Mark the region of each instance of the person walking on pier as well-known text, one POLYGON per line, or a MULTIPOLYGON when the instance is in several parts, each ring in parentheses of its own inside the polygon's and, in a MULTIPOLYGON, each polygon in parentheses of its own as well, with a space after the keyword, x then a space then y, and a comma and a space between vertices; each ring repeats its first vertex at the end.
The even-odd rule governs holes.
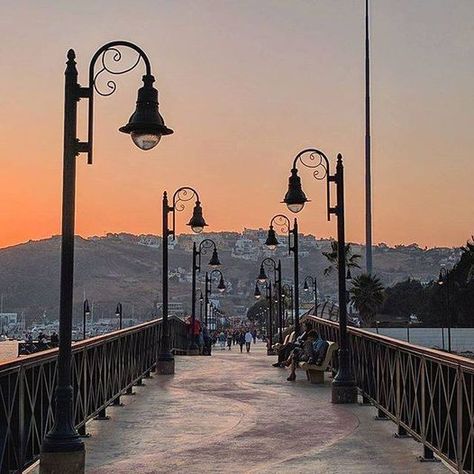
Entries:
POLYGON ((240 351, 242 354, 243 350, 243 346, 244 346, 246 341, 245 338, 245 333, 242 331, 241 331, 238 336, 238 343, 240 347, 240 351))
POLYGON ((252 333, 248 330, 245 335, 245 340, 246 350, 248 354, 250 351, 251 344, 253 339, 252 333))

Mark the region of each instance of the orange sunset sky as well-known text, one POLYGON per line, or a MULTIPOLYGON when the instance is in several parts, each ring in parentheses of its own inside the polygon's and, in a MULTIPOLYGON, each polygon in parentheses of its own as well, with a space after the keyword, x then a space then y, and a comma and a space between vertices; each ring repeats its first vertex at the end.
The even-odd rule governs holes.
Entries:
MULTIPOLYGON (((126 39, 140 45, 149 55, 160 94, 160 108, 166 122, 175 132, 150 152, 140 152, 127 136, 116 131, 132 114, 142 71, 117 78, 118 92, 109 98, 95 98, 95 163, 88 167, 84 154, 78 159, 76 233, 86 236, 108 232, 161 233, 161 196, 164 189, 172 192, 181 185, 194 185, 199 191, 210 230, 239 230, 267 226, 272 215, 285 209, 282 203, 292 158, 302 147, 313 146, 326 152, 333 160, 339 151, 345 156, 347 239, 364 242, 364 0, 106 0, 100 1, 2 0, 0 7, 1 57, 0 94, 0 247, 60 233, 63 108, 63 75, 68 47, 76 50, 80 82, 86 86, 89 59, 102 44, 115 39, 126 39)), ((372 0, 372 115, 374 207, 374 242, 411 243, 432 246, 460 246, 473 234, 474 118, 474 2, 470 0, 372 0)), ((336 234, 335 221, 325 222, 324 186, 311 178, 310 170, 301 170, 303 186, 311 201, 300 215, 300 231, 326 237, 336 234)), ((178 231, 184 231, 189 214, 180 216, 178 231)), ((87 110, 81 101, 82 126, 87 110)), ((79 137, 85 139, 84 126, 79 137)))

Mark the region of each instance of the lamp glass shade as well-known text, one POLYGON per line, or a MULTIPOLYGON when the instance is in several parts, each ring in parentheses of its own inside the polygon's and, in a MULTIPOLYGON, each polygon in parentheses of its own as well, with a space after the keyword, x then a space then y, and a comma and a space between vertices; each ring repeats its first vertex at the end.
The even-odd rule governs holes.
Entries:
POLYGON ((195 206, 193 210, 193 214, 190 220, 187 225, 189 225, 194 233, 201 233, 207 224, 204 219, 203 217, 202 208, 200 202, 201 201, 196 201, 196 202, 195 206))
POLYGON ((221 275, 219 283, 217 287, 218 291, 222 292, 221 293, 225 291, 226 287, 224 280, 222 275, 221 275))
POLYGON ((127 124, 119 129, 120 132, 130 134, 132 139, 136 146, 145 151, 154 148, 159 142, 162 136, 172 134, 173 130, 167 128, 162 117, 159 112, 158 101, 158 91, 153 87, 154 77, 150 75, 146 75, 142 77, 144 85, 138 91, 138 96, 136 104, 136 110, 131 116, 127 124))
POLYGON ((268 231, 267 238, 265 242, 265 245, 271 250, 275 250, 279 243, 276 237, 276 233, 272 226, 271 225, 268 231))
POLYGON ((267 279, 267 276, 264 268, 263 265, 261 265, 259 274, 257 278, 257 279, 260 283, 264 283, 267 279))
POLYGON ((259 288, 257 283, 255 286, 254 296, 257 300, 258 299, 261 297, 261 293, 259 288))
POLYGON ((203 299, 203 295, 201 291, 199 298, 199 301, 202 302, 203 302, 204 298, 203 299))
POLYGON ((288 190, 285 196, 283 201, 291 212, 296 213, 300 212, 303 208, 305 204, 308 200, 305 194, 302 189, 300 176, 299 178, 298 174, 298 170, 294 167, 291 171, 291 175, 289 179, 288 190))
POLYGON ((352 279, 352 276, 349 268, 348 268, 346 276, 347 281, 348 280, 352 279))
POLYGON ((88 300, 86 299, 84 302, 84 313, 87 317, 90 316, 90 309, 88 300))
POLYGON ((307 281, 305 281, 304 284, 304 288, 303 288, 305 292, 309 291, 309 289, 307 281))
POLYGON ((142 150, 146 151, 151 149, 155 147, 159 143, 161 139, 161 135, 147 133, 145 132, 135 131, 130 133, 132 140, 136 146, 142 150))
POLYGON ((209 265, 212 267, 216 267, 221 265, 220 261, 219 260, 218 253, 216 248, 214 248, 213 251, 212 256, 209 262, 209 265))

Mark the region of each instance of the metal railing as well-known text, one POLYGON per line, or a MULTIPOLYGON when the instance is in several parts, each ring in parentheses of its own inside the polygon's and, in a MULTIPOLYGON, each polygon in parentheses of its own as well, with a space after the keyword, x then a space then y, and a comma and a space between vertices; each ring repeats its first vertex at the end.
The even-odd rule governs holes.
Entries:
MULTIPOLYGON (((161 319, 85 340, 73 344, 72 357, 72 382, 74 393, 74 412, 76 428, 84 430, 86 422, 100 413, 145 376, 154 368, 156 361, 157 345, 161 339, 161 319)), ((0 473, 20 472, 38 458, 43 437, 53 425, 54 415, 52 401, 56 380, 56 372, 57 348, 9 361, 0 365, 0 473)), ((169 321, 171 346, 176 352, 186 349, 188 343, 186 325, 178 318, 170 317, 169 321)))
MULTIPOLYGON (((436 350, 413 345, 409 343, 355 328, 347 328, 350 341, 351 360, 357 385, 362 395, 376 406, 381 412, 409 434, 461 473, 474 473, 474 361, 466 358, 436 350)), ((325 339, 338 341, 338 324, 318 317, 308 315, 303 318, 309 319, 325 339)), ((337 358, 335 358, 333 367, 337 371, 337 358)))

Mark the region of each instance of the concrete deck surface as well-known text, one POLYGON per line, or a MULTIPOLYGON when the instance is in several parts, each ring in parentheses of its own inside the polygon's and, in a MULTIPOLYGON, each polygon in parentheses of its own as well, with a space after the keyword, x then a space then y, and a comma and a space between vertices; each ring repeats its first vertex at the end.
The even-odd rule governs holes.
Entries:
POLYGON ((212 357, 177 357, 176 376, 156 376, 146 381, 146 387, 135 387, 136 395, 121 397, 125 407, 112 407, 107 410, 112 419, 105 421, 91 421, 87 426, 91 436, 86 442, 87 473, 231 473, 235 472, 248 473, 445 473, 450 471, 441 463, 419 463, 416 458, 422 451, 422 445, 411 439, 394 439, 396 427, 391 421, 374 421, 375 409, 371 407, 332 405, 330 401, 330 383, 327 376, 325 385, 309 385, 302 371, 294 383, 286 382, 287 370, 270 367, 275 358, 266 356, 263 343, 256 343, 249 354, 243 353, 235 346, 229 351, 215 350, 212 357))

